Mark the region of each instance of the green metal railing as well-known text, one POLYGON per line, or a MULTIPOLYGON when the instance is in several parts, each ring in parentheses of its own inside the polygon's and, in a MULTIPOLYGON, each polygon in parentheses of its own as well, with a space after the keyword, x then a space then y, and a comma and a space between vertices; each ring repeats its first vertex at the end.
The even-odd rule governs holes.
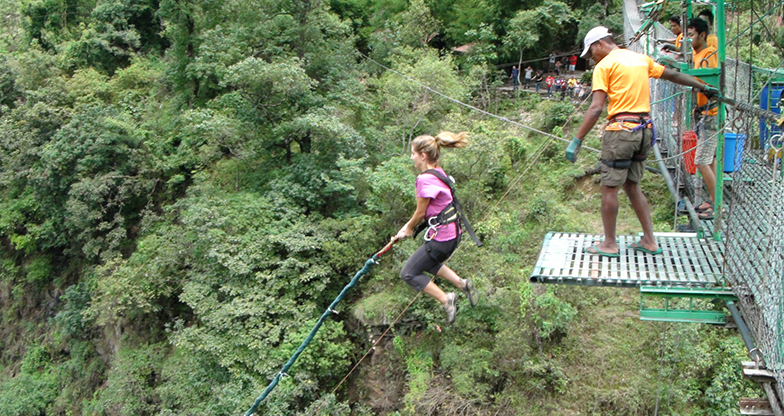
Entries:
MULTIPOLYGON (((775 374, 778 396, 784 398, 784 172, 777 143, 772 142, 776 136, 760 137, 760 127, 764 123, 772 127, 771 114, 760 109, 760 90, 772 80, 784 80, 784 71, 780 68, 758 68, 743 62, 749 56, 739 56, 738 50, 741 38, 751 29, 742 30, 736 37, 725 43, 725 12, 723 2, 710 2, 714 9, 721 67, 721 93, 727 100, 726 111, 719 109, 721 134, 718 142, 717 159, 716 219, 713 223, 715 238, 724 241, 723 280, 736 296, 740 314, 748 325, 748 333, 743 337, 749 346, 750 335, 768 367, 775 374), (735 170, 724 174, 724 155, 735 156, 735 170), (736 133, 735 147, 728 147, 724 139, 724 131, 736 133)), ((659 138, 665 157, 681 154, 681 132, 691 128, 690 112, 691 93, 673 97, 681 89, 665 81, 652 80, 652 116, 659 130, 659 138), (674 113, 679 120, 673 122, 674 113)), ((694 202, 702 187, 702 180, 686 172, 678 157, 667 160, 668 165, 675 168, 674 180, 694 202)), ((658 51, 650 45, 658 38, 673 38, 661 25, 654 25, 647 36, 642 36, 638 51, 653 51, 654 57, 682 69, 684 65, 664 56, 655 56, 658 51)), ((752 26, 765 17, 781 9, 782 0, 775 7, 756 13, 757 19, 752 26)), ((691 2, 687 1, 686 14, 692 15, 691 2)), ((768 108, 777 106, 768 99, 768 108)), ((686 70, 699 75, 698 71, 686 70)))

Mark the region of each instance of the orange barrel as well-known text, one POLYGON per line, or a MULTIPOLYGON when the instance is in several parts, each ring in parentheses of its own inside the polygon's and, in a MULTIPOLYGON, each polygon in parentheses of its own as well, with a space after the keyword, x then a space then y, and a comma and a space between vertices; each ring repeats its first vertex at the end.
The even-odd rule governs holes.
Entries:
POLYGON ((684 153, 684 157, 685 165, 686 169, 689 174, 695 174, 696 172, 695 158, 697 139, 697 134, 693 131, 685 131, 682 136, 682 148, 684 153))

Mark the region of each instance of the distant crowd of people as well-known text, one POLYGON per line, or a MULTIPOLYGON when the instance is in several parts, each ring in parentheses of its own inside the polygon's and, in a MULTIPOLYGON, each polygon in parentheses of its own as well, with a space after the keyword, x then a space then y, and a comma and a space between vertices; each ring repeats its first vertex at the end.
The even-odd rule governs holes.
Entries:
POLYGON ((590 94, 591 89, 590 82, 584 83, 577 79, 575 74, 578 58, 575 54, 569 56, 565 55, 560 57, 556 52, 552 52, 549 58, 547 72, 541 69, 535 70, 529 65, 522 72, 522 83, 521 81, 521 71, 517 65, 513 65, 509 78, 512 80, 513 90, 517 91, 522 84, 524 89, 534 88, 537 93, 546 89, 548 98, 560 96, 561 101, 568 97, 574 101, 580 101, 590 94))
MULTIPOLYGON (((591 88, 590 82, 583 83, 575 77, 574 70, 574 64, 570 64, 569 69, 569 74, 560 75, 560 71, 546 72, 538 70, 534 73, 533 67, 529 66, 524 70, 523 85, 524 89, 534 88, 537 93, 546 88, 548 99, 560 94, 560 99, 563 100, 568 97, 574 101, 580 101, 590 94, 591 88)), ((518 90, 520 83, 520 72, 516 65, 514 65, 510 77, 513 82, 513 89, 518 90)))

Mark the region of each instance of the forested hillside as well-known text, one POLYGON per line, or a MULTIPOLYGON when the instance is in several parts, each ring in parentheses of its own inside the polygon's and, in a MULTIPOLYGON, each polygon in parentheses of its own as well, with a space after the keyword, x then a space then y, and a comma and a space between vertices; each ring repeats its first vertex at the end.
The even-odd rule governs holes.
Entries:
MULTIPOLYGON (((735 331, 704 326, 639 322, 636 290, 531 286, 527 279, 546 231, 600 232, 598 185, 583 172, 597 161, 588 151, 577 166, 563 160, 564 144, 462 107, 373 62, 382 64, 449 96, 542 130, 565 136, 581 119, 581 107, 527 93, 505 98, 496 89, 509 75, 495 66, 577 49, 586 30, 600 22, 619 32, 622 25, 618 2, 474 0, 0 0, 0 415, 236 415, 245 412, 302 341, 325 308, 360 267, 408 220, 415 207, 414 171, 408 154, 412 138, 445 130, 471 132, 469 149, 446 152, 444 166, 457 180, 459 193, 486 246, 477 249, 467 238, 449 265, 476 282, 482 298, 475 309, 462 297, 456 323, 445 327, 443 309, 430 298, 421 297, 333 397, 330 393, 415 294, 397 275, 418 241, 400 242, 348 297, 258 412, 267 415, 329 415, 572 415, 731 415, 738 397, 758 395, 740 376, 739 363, 746 353, 735 331), (455 54, 452 48, 471 43, 468 53, 455 54)), ((671 200, 660 177, 647 175, 643 185, 653 208, 657 231, 671 231, 671 200)), ((620 232, 639 232, 635 215, 622 196, 620 232)))

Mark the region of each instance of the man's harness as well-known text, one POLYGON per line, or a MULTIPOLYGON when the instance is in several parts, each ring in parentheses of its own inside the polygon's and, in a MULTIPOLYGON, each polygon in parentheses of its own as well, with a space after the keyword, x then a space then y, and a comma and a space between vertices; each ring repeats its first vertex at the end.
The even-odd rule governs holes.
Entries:
POLYGON ((438 214, 423 221, 417 228, 414 235, 416 237, 422 231, 427 229, 424 238, 428 242, 437 235, 437 227, 456 222, 459 230, 462 224, 477 246, 481 247, 482 243, 475 234, 474 230, 465 215, 461 205, 456 196, 454 185, 454 180, 450 175, 448 178, 435 169, 429 169, 422 172, 431 174, 448 186, 452 197, 452 202, 448 205, 438 214))
MULTIPOLYGON (((621 130, 629 132, 636 132, 647 128, 651 128, 653 133, 651 147, 655 144, 656 140, 655 130, 652 119, 646 113, 642 114, 628 113, 621 113, 612 117, 609 121, 610 124, 616 123, 621 130), (626 126, 627 123, 636 124, 633 128, 626 126)), ((647 151, 646 153, 633 155, 631 159, 624 159, 610 160, 600 159, 603 164, 611 168, 622 169, 626 169, 630 168, 633 162, 644 162, 647 158, 647 151)))

